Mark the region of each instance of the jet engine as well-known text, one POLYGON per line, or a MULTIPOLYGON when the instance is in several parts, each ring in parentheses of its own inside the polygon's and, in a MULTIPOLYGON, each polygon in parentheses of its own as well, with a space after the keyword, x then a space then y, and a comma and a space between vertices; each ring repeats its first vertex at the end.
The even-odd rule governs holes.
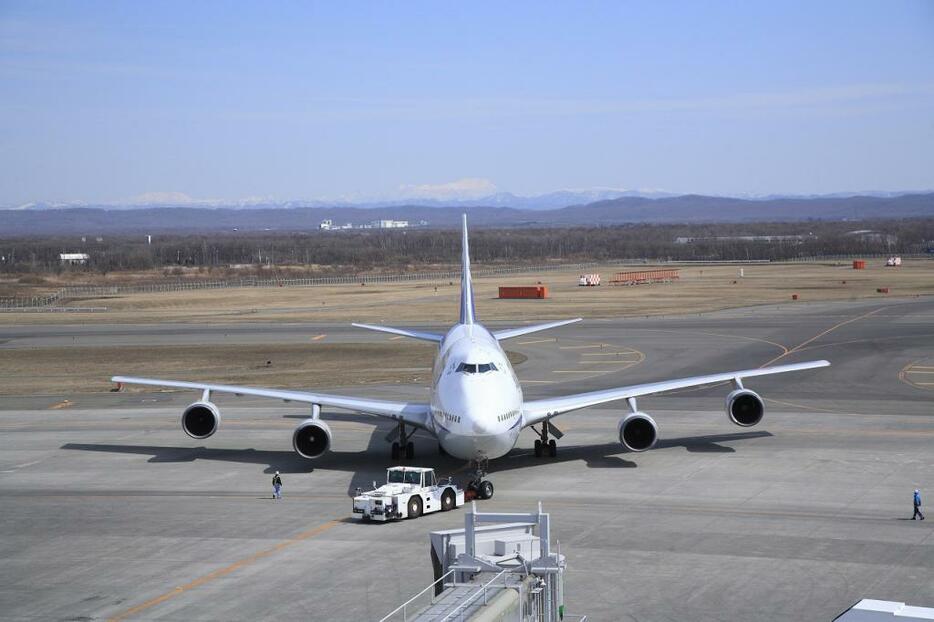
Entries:
POLYGON ((190 404, 184 411, 181 416, 181 426, 185 433, 192 438, 197 439, 204 439, 213 435, 217 430, 221 420, 220 412, 214 403, 207 401, 201 401, 190 404))
POLYGON ((631 451, 638 452, 647 450, 654 446, 658 437, 658 432, 656 424, 652 418, 643 412, 633 412, 619 422, 618 427, 620 442, 631 451))
POLYGON ((293 434, 293 449, 304 458, 313 459, 317 458, 324 454, 330 447, 332 435, 328 425, 323 420, 311 418, 304 421, 296 428, 293 434))
POLYGON ((764 403, 761 397, 754 392, 746 389, 741 389, 731 392, 726 399, 726 411, 731 421, 738 426, 747 427, 753 426, 757 424, 762 420, 764 413, 764 403))

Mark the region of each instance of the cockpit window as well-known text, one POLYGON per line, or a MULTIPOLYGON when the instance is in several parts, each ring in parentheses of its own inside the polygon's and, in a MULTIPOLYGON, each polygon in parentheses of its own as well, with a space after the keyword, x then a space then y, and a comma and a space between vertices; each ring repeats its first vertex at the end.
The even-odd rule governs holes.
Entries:
POLYGON ((492 371, 498 371, 498 370, 494 363, 473 364, 469 363, 460 363, 456 369, 456 372, 461 372, 473 374, 474 373, 486 373, 492 371))

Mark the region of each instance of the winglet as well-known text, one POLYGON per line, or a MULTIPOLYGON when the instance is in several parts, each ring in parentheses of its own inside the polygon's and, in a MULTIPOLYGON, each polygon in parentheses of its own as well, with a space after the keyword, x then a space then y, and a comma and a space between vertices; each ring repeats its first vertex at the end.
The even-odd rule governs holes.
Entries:
POLYGON ((475 311, 470 270, 470 264, 468 242, 467 217, 466 213, 462 215, 462 261, 461 293, 460 316, 460 323, 469 325, 475 323, 475 311))

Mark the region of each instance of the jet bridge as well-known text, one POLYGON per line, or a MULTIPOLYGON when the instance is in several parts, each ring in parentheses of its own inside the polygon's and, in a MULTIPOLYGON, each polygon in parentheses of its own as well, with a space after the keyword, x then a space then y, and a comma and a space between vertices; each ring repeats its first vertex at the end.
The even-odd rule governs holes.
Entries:
POLYGON ((464 529, 430 532, 430 553, 435 581, 381 620, 387 622, 393 620, 427 622, 485 622, 502 621, 531 622, 584 621, 587 617, 565 615, 563 584, 566 561, 558 546, 553 552, 550 541, 550 518, 540 505, 535 513, 486 513, 477 511, 475 502, 466 514, 464 529))

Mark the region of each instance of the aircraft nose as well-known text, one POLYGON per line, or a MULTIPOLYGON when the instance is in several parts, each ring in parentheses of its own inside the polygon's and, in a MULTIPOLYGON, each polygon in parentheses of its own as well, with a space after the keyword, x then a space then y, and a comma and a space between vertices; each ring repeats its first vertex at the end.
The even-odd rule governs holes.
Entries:
POLYGON ((473 429, 473 433, 477 435, 490 435, 498 432, 495 423, 494 415, 489 412, 479 411, 471 411, 469 414, 473 429))

